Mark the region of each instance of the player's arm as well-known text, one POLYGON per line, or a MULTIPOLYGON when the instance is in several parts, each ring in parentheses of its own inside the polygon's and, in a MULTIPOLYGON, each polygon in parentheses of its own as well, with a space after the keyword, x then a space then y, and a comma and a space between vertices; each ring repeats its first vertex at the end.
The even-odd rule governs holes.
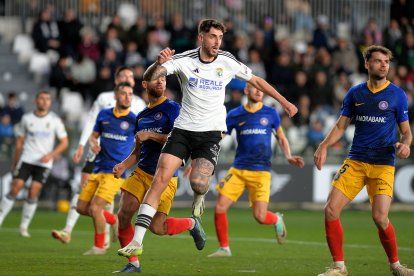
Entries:
POLYGON ((167 48, 164 49, 158 54, 156 62, 155 62, 150 66, 146 70, 143 75, 143 79, 147 81, 154 80, 155 80, 162 76, 167 76, 167 69, 161 65, 169 60, 170 60, 175 51, 167 47, 167 48))
POLYGON ((280 126, 275 132, 274 130, 274 134, 283 153, 285 157, 290 164, 298 167, 303 168, 304 164, 304 160, 303 157, 299 156, 293 156, 291 155, 289 142, 282 128, 280 126))
POLYGON ((95 131, 90 135, 89 140, 89 144, 93 153, 97 154, 99 153, 101 149, 100 145, 98 141, 99 136, 100 138, 100 133, 95 131))
POLYGON ((265 80, 263 78, 253 75, 251 79, 247 82, 259 90, 270 96, 276 100, 281 104, 285 111, 289 116, 289 117, 293 117, 297 112, 298 110, 296 106, 288 101, 285 97, 284 97, 273 87, 265 80))
POLYGON ((15 151, 13 161, 11 165, 11 169, 12 173, 14 171, 19 160, 23 149, 23 145, 25 140, 24 136, 17 136, 15 142, 15 151))
POLYGON ((400 141, 396 143, 397 155, 400 158, 405 159, 409 157, 410 155, 410 146, 412 142, 412 135, 409 123, 409 121, 405 121, 398 124, 400 132, 400 141))
POLYGON ((343 135, 351 120, 351 118, 344 116, 341 115, 338 119, 333 127, 325 138, 320 144, 317 149, 314 155, 314 162, 319 171, 321 169, 323 165, 326 160, 327 151, 329 147, 338 141, 343 135))
POLYGON ((113 171, 114 176, 117 178, 121 177, 127 168, 129 168, 136 164, 141 150, 141 143, 136 140, 134 146, 134 147, 130 155, 120 163, 114 166, 113 171))
POLYGON ((147 140, 152 140, 158 143, 163 144, 167 141, 168 135, 169 134, 163 134, 150 131, 140 131, 136 133, 135 137, 137 142, 141 143, 147 140))
POLYGON ((49 162, 50 160, 54 159, 64 151, 67 149, 69 144, 67 135, 64 137, 59 138, 59 142, 55 148, 49 153, 43 156, 40 160, 40 162, 45 163, 49 162))

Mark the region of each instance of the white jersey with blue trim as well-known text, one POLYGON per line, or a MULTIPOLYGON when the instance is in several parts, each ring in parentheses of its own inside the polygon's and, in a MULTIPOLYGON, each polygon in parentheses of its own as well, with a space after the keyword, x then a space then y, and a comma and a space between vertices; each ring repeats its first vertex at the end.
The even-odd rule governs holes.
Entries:
POLYGON ((182 107, 179 115, 175 122, 174 127, 191 131, 226 131, 226 109, 224 105, 225 95, 225 87, 233 78, 237 78, 248 81, 252 78, 252 70, 236 59, 233 55, 228 52, 220 50, 216 58, 211 62, 205 62, 201 61, 199 53, 201 48, 199 48, 172 56, 172 59, 161 65, 167 69, 167 75, 176 74, 181 85, 181 89, 183 94, 182 107))
MULTIPOLYGON (((97 117, 100 111, 106 108, 110 108, 114 107, 116 102, 114 92, 109 90, 108 92, 104 92, 100 93, 98 97, 94 102, 88 114, 87 119, 82 131, 80 139, 79 144, 85 146, 89 138, 92 133, 97 117)), ((130 110, 132 112, 136 115, 146 107, 145 102, 139 97, 133 94, 130 110)))

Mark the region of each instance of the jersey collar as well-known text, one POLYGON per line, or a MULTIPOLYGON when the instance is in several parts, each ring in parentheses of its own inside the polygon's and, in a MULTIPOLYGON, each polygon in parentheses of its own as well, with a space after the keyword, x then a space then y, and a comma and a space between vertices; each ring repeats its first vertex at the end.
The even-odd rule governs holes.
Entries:
POLYGON ((384 84, 384 85, 376 89, 373 88, 370 81, 368 79, 367 84, 367 86, 370 91, 375 94, 376 93, 377 93, 385 89, 390 83, 391 82, 387 80, 384 84))
POLYGON ((115 108, 114 106, 113 111, 114 116, 118 118, 123 116, 127 116, 129 114, 130 110, 130 108, 129 108, 124 112, 117 112, 115 108))
POLYGON ((152 104, 148 104, 148 108, 150 108, 150 109, 155 107, 161 104, 168 99, 166 98, 168 97, 162 96, 164 97, 160 97, 160 99, 156 102, 152 104))
POLYGON ((244 107, 247 112, 254 113, 261 109, 262 109, 263 105, 263 104, 264 103, 260 102, 257 108, 252 109, 247 106, 247 104, 244 105, 244 107))
POLYGON ((209 62, 207 61, 203 61, 201 58, 200 51, 201 53, 201 47, 199 47, 197 52, 198 54, 198 58, 200 62, 204 64, 208 64, 213 62, 217 59, 218 55, 218 54, 215 56, 213 60, 209 62))

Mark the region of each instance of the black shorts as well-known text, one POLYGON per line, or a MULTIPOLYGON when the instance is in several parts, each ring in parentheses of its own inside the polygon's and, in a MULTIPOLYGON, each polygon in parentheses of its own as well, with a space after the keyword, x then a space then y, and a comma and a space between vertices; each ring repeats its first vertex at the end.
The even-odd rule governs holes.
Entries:
POLYGON ((82 169, 82 173, 86 173, 91 174, 93 171, 95 165, 95 161, 96 155, 89 149, 86 157, 84 165, 82 169))
POLYGON ((190 156, 193 160, 199 158, 204 158, 208 160, 215 166, 217 165, 218 157, 220 149, 219 143, 222 138, 222 131, 215 131, 197 132, 173 128, 162 150, 162 153, 166 153, 171 154, 180 158, 186 161, 190 156))
POLYGON ((32 177, 32 181, 36 181, 41 183, 41 185, 45 183, 49 175, 51 170, 48 168, 40 166, 30 164, 23 162, 22 162, 18 168, 17 167, 13 175, 13 178, 20 179, 22 179, 25 183, 30 176, 32 177))

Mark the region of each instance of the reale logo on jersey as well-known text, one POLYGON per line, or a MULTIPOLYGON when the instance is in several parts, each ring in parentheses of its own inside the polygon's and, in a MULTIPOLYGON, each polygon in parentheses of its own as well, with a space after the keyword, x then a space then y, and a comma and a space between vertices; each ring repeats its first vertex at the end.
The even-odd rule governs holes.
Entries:
POLYGON ((159 112, 155 114, 154 117, 155 120, 160 120, 162 117, 162 112, 159 112))
POLYGON ((388 107, 388 102, 386 101, 380 101, 378 105, 379 109, 384 110, 386 110, 388 107))
POLYGON ((126 121, 122 121, 120 125, 121 129, 126 130, 129 128, 129 123, 126 121))
POLYGON ((268 124, 268 119, 264 117, 260 119, 260 124, 264 126, 267 126, 268 124))
POLYGON ((189 86, 192 87, 197 88, 198 84, 198 79, 196 78, 190 77, 189 80, 189 86))

